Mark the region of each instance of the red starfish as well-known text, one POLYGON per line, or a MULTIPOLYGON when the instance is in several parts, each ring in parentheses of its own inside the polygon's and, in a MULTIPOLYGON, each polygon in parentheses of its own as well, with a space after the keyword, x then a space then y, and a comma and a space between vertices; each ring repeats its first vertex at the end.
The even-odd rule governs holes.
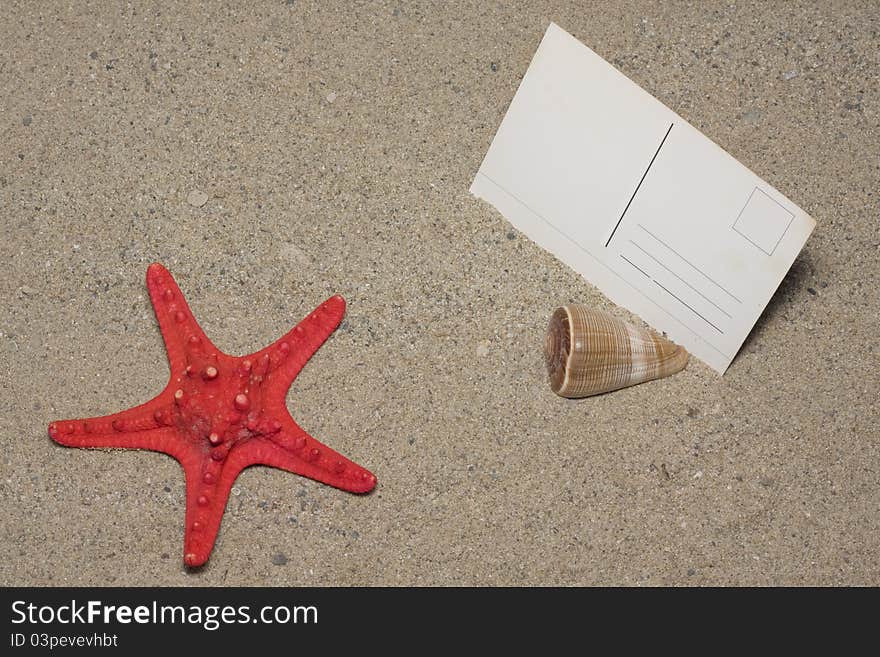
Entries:
POLYGON ((90 448, 109 447, 145 449, 166 453, 178 460, 184 469, 187 488, 184 563, 191 568, 205 564, 213 547, 230 489, 241 470, 255 463, 284 469, 354 493, 368 493, 377 483, 374 475, 309 436, 291 417, 284 401, 289 387, 308 360, 340 323, 346 307, 341 296, 332 296, 282 338, 250 356, 237 357, 224 354, 211 343, 198 324, 170 273, 156 262, 147 269, 147 286, 166 346, 170 368, 170 380, 164 390, 151 401, 126 411, 93 419, 52 422, 49 426, 49 436, 61 445, 90 448))

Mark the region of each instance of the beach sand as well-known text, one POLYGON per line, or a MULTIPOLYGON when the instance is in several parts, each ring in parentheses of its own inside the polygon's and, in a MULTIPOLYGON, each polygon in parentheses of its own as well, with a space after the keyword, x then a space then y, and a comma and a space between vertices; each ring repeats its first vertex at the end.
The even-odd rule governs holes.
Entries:
POLYGON ((880 279, 880 168, 880 13, 875 2, 815 3, 605 3, 592 7, 563 3, 313 3, 297 0, 194 8, 189 4, 9 3, 0 20, 0 207, 2 415, 0 426, 0 584, 13 585, 578 585, 880 584, 880 279), (819 225, 724 377, 695 359, 674 377, 579 401, 559 399, 548 388, 540 351, 551 310, 571 301, 596 305, 635 321, 467 190, 550 20, 571 32, 815 217, 819 225), (152 398, 168 381, 167 360, 143 279, 153 260, 172 270, 209 337, 227 353, 249 353, 279 337, 333 292, 348 299, 346 321, 306 367, 287 395, 291 412, 308 432, 378 475, 377 490, 359 497, 277 469, 250 468, 236 481, 211 561, 196 573, 183 568, 184 479, 177 461, 152 452, 66 449, 47 438, 48 422, 120 411, 152 398))

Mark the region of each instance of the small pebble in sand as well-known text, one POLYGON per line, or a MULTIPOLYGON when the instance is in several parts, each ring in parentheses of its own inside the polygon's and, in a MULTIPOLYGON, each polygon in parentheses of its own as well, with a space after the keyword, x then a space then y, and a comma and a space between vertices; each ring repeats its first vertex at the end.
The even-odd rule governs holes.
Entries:
POLYGON ((208 195, 204 192, 200 190, 192 190, 187 197, 187 201, 191 206, 196 207, 202 207, 206 203, 208 199, 208 195))
POLYGON ((22 125, 27 127, 31 125, 32 121, 32 117, 31 115, 27 115, 22 118, 22 125))
POLYGON ((498 71, 498 67, 497 63, 493 62, 490 65, 490 67, 491 71, 496 72, 498 71))
POLYGON ((480 342, 477 346, 476 351, 478 357, 486 357, 489 353, 490 347, 488 341, 485 340, 480 342))
POLYGON ((337 98, 337 94, 334 92, 330 92, 326 97, 327 102, 331 104, 334 103, 337 98))
POLYGON ((286 565, 288 562, 288 558, 282 553, 277 553, 273 555, 271 560, 274 565, 279 566, 286 565))
POLYGON ((795 78, 798 76, 798 72, 793 70, 792 71, 788 71, 783 73, 783 79, 787 81, 795 78))
POLYGON ((754 125, 760 123, 762 115, 761 111, 756 109, 752 109, 745 112, 742 116, 743 121, 748 124, 754 125))

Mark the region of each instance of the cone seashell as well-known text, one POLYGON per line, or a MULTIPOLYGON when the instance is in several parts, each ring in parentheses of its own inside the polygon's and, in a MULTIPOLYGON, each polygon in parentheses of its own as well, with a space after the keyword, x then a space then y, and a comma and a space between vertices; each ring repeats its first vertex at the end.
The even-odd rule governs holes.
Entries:
POLYGON ((637 327, 604 312, 582 305, 570 305, 558 308, 551 317, 545 342, 544 354, 552 390, 563 397, 577 398, 604 393, 673 374, 682 370, 687 363, 688 353, 684 348, 649 330, 637 327))

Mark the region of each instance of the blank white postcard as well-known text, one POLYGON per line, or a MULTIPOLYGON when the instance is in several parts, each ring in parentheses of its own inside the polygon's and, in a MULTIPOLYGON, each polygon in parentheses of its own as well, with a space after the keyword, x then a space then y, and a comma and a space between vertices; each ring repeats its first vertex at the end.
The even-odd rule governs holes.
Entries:
POLYGON ((811 217, 692 126, 558 26, 550 24, 470 189, 472 193, 494 205, 512 224, 585 277, 617 304, 624 306, 723 374, 816 225, 811 217))

